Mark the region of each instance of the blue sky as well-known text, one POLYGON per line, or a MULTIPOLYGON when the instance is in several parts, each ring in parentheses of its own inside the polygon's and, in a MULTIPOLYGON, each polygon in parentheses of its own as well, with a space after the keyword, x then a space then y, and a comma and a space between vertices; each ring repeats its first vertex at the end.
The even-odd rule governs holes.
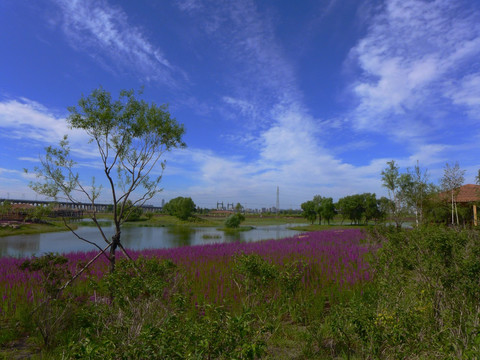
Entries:
MULTIPOLYGON (((22 172, 24 168, 32 169, 48 145, 56 143, 67 132, 74 148, 79 171, 87 183, 92 175, 101 180, 98 162, 83 133, 69 131, 65 122, 68 106, 76 105, 80 96, 102 86, 116 96, 121 89, 138 89, 144 85, 144 99, 159 104, 168 103, 173 116, 185 126, 187 148, 166 154, 167 164, 162 182, 163 192, 155 197, 153 204, 179 196, 190 196, 200 207, 215 207, 217 201, 240 203, 251 208, 275 206, 276 186, 280 186, 280 208, 297 208, 316 194, 337 198, 356 193, 373 192, 384 196, 380 173, 393 158, 404 169, 418 163, 429 170, 431 181, 439 182, 446 162, 458 162, 466 171, 466 183, 472 183, 480 165, 480 1, 445 0, 425 1, 402 0, 382 1, 331 0, 279 1, 217 1, 183 0, 176 1, 2 0, 0 9, 0 197, 35 198, 28 186, 31 176, 22 172)), ((109 201, 108 192, 104 191, 100 200, 109 201)))

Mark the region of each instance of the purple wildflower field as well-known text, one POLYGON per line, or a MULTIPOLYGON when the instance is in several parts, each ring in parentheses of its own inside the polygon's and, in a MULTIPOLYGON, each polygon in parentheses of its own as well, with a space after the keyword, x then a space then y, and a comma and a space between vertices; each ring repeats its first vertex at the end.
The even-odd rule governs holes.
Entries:
MULTIPOLYGON (((256 253, 269 262, 280 265, 297 260, 304 261, 307 265, 302 281, 302 289, 312 294, 322 293, 327 288, 351 288, 369 281, 371 275, 364 255, 372 250, 371 246, 360 242, 366 237, 361 230, 356 229, 323 231, 301 234, 294 237, 277 240, 266 240, 257 242, 237 243, 221 243, 165 249, 150 249, 128 252, 134 258, 140 256, 170 259, 182 269, 191 283, 194 301, 210 301, 219 302, 226 299, 235 301, 240 295, 231 278, 231 271, 234 255, 256 253)), ((40 274, 20 270, 19 265, 26 259, 10 258, 0 258, 0 295, 2 299, 0 310, 0 316, 7 316, 15 311, 16 304, 36 300, 35 296, 40 297, 39 288, 40 274)), ((79 266, 95 256, 95 251, 64 254, 69 260, 70 269, 73 274, 79 266)), ((91 267, 89 276, 100 278, 109 270, 105 257, 100 257, 91 267)), ((82 275, 76 282, 88 287, 87 275, 82 275)))

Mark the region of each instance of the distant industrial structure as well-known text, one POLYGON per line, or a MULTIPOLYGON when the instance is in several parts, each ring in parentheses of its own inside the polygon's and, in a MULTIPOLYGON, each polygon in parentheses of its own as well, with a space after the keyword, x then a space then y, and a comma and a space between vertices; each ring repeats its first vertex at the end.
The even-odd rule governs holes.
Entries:
POLYGON ((279 186, 277 186, 277 190, 276 205, 276 213, 278 216, 278 212, 280 208, 279 201, 279 186))

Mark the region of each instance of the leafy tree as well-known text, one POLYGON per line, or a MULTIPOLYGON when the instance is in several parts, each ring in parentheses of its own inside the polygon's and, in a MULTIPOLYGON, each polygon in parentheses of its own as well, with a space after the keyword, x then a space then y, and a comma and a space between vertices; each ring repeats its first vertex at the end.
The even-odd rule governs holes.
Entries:
POLYGON ((3 217, 7 215, 12 211, 12 207, 11 203, 7 200, 5 201, 3 201, 0 205, 0 216, 3 217))
POLYGON ((410 204, 413 208, 415 212, 416 221, 416 225, 419 226, 419 224, 423 222, 424 204, 427 198, 434 190, 433 185, 428 183, 428 174, 427 170, 422 170, 419 165, 418 160, 412 172, 409 171, 411 182, 411 186, 407 194, 410 204))
POLYGON ((42 222, 52 213, 54 204, 49 204, 45 206, 39 205, 38 205, 28 210, 25 220, 36 222, 42 222))
POLYGON ((243 214, 237 213, 235 214, 233 214, 228 217, 225 222, 225 226, 228 228, 238 228, 243 221, 245 220, 245 216, 243 214))
MULTIPOLYGON (((115 270, 116 251, 118 247, 128 256, 121 242, 121 227, 135 207, 142 205, 160 191, 159 186, 162 175, 149 176, 158 164, 163 171, 166 162, 161 160, 162 155, 171 149, 186 146, 182 140, 184 129, 170 114, 166 105, 158 105, 137 99, 134 91, 121 91, 118 100, 113 100, 110 93, 99 87, 86 97, 82 96, 78 103, 78 108, 74 106, 69 108, 70 116, 66 119, 71 128, 84 132, 96 148, 113 204, 114 235, 108 239, 98 222, 95 209, 90 215, 97 227, 101 236, 107 245, 103 248, 94 241, 83 238, 76 233, 77 237, 97 247, 109 259, 111 272, 115 270), (127 207, 129 199, 133 206, 127 207)), ((87 201, 94 206, 102 190, 102 186, 96 186, 94 177, 88 185, 76 170, 76 163, 72 157, 68 140, 65 135, 58 148, 50 146, 46 148, 46 155, 41 161, 41 166, 35 169, 38 181, 31 183, 31 188, 40 194, 57 199, 61 198, 76 203, 87 201)))
POLYGON ((312 201, 315 205, 315 211, 318 217, 319 223, 319 225, 321 225, 322 215, 322 203, 324 199, 323 197, 319 195, 315 195, 312 201))
POLYGON ((194 212, 196 207, 194 201, 189 197, 178 197, 171 200, 164 206, 164 210, 170 215, 174 216, 182 220, 186 220, 191 217, 194 212))
POLYGON ((393 160, 387 163, 388 167, 381 172, 382 176, 383 186, 387 188, 392 205, 391 209, 392 219, 395 221, 397 228, 400 228, 408 211, 408 192, 411 188, 412 180, 410 174, 406 173, 400 175, 399 168, 393 160))
POLYGON ((359 224, 364 214, 365 210, 364 200, 364 196, 360 194, 355 195, 347 196, 343 198, 339 199, 338 205, 340 212, 344 218, 348 218, 355 224, 359 224))
POLYGON ((303 218, 304 217, 308 220, 313 224, 317 216, 316 209, 316 203, 310 200, 301 204, 301 207, 303 211, 302 214, 303 218))
POLYGON ((441 186, 444 191, 450 192, 451 196, 451 220, 453 225, 455 223, 454 214, 456 214, 456 221, 459 225, 458 213, 457 209, 456 198, 458 194, 458 188, 463 185, 464 179, 465 170, 461 170, 457 161, 452 167, 449 163, 446 163, 444 170, 444 174, 441 180, 441 186))
POLYGON ((328 224, 330 224, 330 220, 333 219, 336 213, 335 211, 335 207, 332 198, 323 198, 322 200, 321 213, 321 217, 325 220, 326 220, 328 224))
POLYGON ((243 212, 243 208, 244 209, 242 205, 239 203, 237 203, 235 207, 235 212, 239 213, 243 212))
POLYGON ((365 221, 368 225, 369 220, 373 219, 377 219, 379 217, 379 213, 378 204, 375 193, 371 194, 372 193, 365 193, 364 195, 363 193, 364 201, 364 211, 365 221))
MULTIPOLYGON (((136 221, 140 220, 140 219, 143 214, 143 210, 142 208, 138 206, 134 206, 131 200, 128 200, 126 204, 125 205, 123 216, 128 216, 125 220, 125 221, 130 222, 136 221)), ((119 213, 121 208, 117 208, 117 212, 119 213)))
POLYGON ((376 220, 380 221, 384 221, 389 213, 390 213, 393 206, 393 204, 391 200, 383 196, 381 198, 377 200, 377 208, 378 210, 376 220))

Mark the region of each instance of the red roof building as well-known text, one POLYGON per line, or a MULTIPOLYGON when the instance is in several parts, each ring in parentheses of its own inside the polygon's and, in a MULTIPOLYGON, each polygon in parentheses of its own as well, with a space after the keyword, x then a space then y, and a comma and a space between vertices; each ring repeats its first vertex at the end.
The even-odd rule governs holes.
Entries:
MULTIPOLYGON (((454 190, 455 202, 459 203, 470 204, 473 206, 474 224, 476 226, 478 225, 477 214, 477 208, 476 203, 480 201, 480 185, 466 184, 454 190)), ((451 192, 449 191, 440 193, 440 197, 445 200, 449 202, 451 201, 451 192)))

